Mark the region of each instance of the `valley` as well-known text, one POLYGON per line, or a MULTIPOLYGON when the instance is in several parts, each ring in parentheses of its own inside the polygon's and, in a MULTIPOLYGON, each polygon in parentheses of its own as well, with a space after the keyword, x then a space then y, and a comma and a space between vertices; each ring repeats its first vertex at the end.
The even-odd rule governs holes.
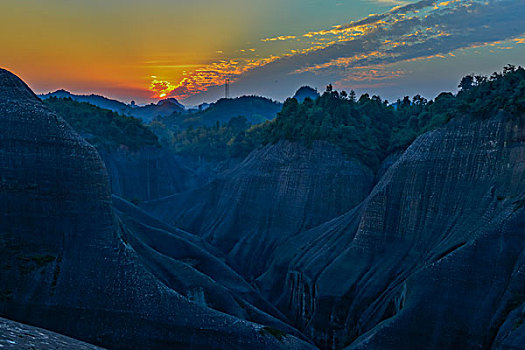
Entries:
POLYGON ((430 101, 418 95, 391 103, 374 95, 337 91, 330 85, 322 94, 304 87, 281 104, 266 98, 251 96, 220 100, 204 109, 191 111, 178 104, 176 110, 144 118, 64 96, 38 97, 18 76, 0 69, 0 300, 0 316, 108 349, 474 349, 523 349, 525 334, 525 69, 510 65, 489 77, 466 76, 457 93, 441 93, 430 101))

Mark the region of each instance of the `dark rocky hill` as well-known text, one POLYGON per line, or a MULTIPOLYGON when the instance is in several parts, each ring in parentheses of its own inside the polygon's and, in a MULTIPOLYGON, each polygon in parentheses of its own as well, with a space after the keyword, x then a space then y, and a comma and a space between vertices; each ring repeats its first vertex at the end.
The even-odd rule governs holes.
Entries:
POLYGON ((500 111, 489 117, 457 115, 445 126, 423 134, 403 153, 388 157, 377 173, 378 181, 374 186, 372 172, 356 162, 344 162, 333 147, 315 146, 311 150, 296 143, 281 143, 256 150, 240 165, 199 190, 145 204, 144 208, 165 220, 199 234, 226 254, 231 265, 250 280, 254 278, 263 295, 286 315, 291 323, 323 349, 441 349, 445 348, 522 349, 524 338, 525 279, 522 272, 525 265, 525 115, 500 111))
POLYGON ((283 141, 275 145, 269 145, 256 150, 234 169, 224 172, 210 183, 199 189, 143 204, 144 208, 162 220, 198 234, 227 254, 230 262, 250 278, 256 278, 265 268, 266 262, 277 245, 289 235, 314 227, 349 210, 358 204, 367 196, 373 185, 374 177, 373 172, 357 161, 348 160, 338 149, 326 143, 316 142, 311 149, 301 144, 283 141))
POLYGON ((512 348, 523 341, 524 269, 525 227, 525 118, 502 113, 485 121, 458 118, 444 128, 423 135, 393 164, 363 203, 348 213, 316 228, 291 237, 275 251, 271 269, 257 281, 265 294, 301 329, 323 348, 377 349, 512 348))
MULTIPOLYGON (((110 348, 217 348, 240 349, 269 348, 313 348, 288 332, 297 332, 245 301, 257 295, 238 278, 223 265, 216 263, 215 268, 224 272, 221 281, 230 281, 227 286, 208 297, 205 286, 190 297, 179 294, 183 289, 174 278, 178 276, 200 276, 201 280, 209 278, 197 272, 200 266, 211 259, 210 253, 194 249, 189 260, 182 264, 186 257, 175 254, 176 249, 186 252, 192 240, 178 238, 148 225, 138 229, 141 224, 117 215, 128 213, 122 208, 117 211, 113 208, 107 172, 95 149, 80 137, 60 118, 47 109, 22 81, 7 71, 0 69, 0 214, 0 254, 2 258, 0 274, 0 315, 17 321, 26 322, 92 343, 110 348), (169 243, 174 248, 167 254, 157 254, 152 250, 158 237, 144 230, 154 231, 163 238, 162 247, 169 243), (220 311, 220 298, 238 296, 238 307, 228 303, 228 312, 237 312, 239 318, 220 311), (252 323, 245 319, 258 319, 265 324, 252 323), (194 271, 185 271, 193 265, 194 271)), ((187 294, 196 282, 182 279, 187 294)), ((257 303, 272 312, 263 302, 257 303)))
POLYGON ((111 151, 101 150, 99 151, 104 162, 110 178, 112 193, 127 199, 136 203, 165 197, 199 187, 208 181, 209 172, 196 170, 189 167, 182 161, 164 148, 152 147, 145 147, 135 151, 127 149, 119 149, 111 151))
POLYGON ((100 108, 87 103, 77 102, 70 99, 52 98, 45 99, 44 104, 55 112, 61 117, 79 134, 92 145, 96 147, 104 162, 109 174, 113 193, 136 202, 160 198, 197 187, 207 181, 207 173, 193 170, 159 144, 156 136, 139 120, 135 118, 122 116, 109 110, 100 108))
MULTIPOLYGON (((323 349, 525 349, 525 113, 523 69, 507 71, 432 104, 426 112, 446 104, 446 118, 419 136, 408 148, 398 148, 372 170, 364 165, 366 154, 357 161, 326 141, 292 142, 279 139, 252 152, 244 161, 197 189, 141 203, 140 208, 119 197, 111 195, 107 171, 99 155, 60 118, 50 112, 18 78, 0 69, 0 315, 49 329, 92 343, 112 348, 308 349, 311 341, 323 349)), ((147 193, 140 189, 137 195, 149 200, 174 189, 179 167, 156 155, 136 155, 120 150, 103 156, 113 177, 127 194, 141 183, 151 186, 147 193)), ((181 185, 196 178, 190 173, 180 177, 181 185)), ((408 99, 406 116, 414 112, 408 99)), ((307 129, 295 128, 300 137, 307 129)))
POLYGON ((58 350, 69 350, 73 349, 84 350, 101 350, 103 349, 59 334, 47 330, 23 324, 6 319, 0 317, 0 348, 9 350, 20 349, 45 350, 51 349, 58 350))

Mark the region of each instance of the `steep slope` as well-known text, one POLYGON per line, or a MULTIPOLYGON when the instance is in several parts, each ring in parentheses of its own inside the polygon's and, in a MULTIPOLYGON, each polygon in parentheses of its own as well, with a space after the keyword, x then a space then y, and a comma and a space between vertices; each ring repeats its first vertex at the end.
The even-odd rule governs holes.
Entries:
POLYGON ((182 296, 159 279, 127 240, 129 231, 113 212, 107 173, 95 149, 82 139, 61 119, 45 108, 29 88, 19 78, 4 70, 0 70, 0 214, 0 254, 3 260, 0 275, 0 315, 19 321, 29 323, 92 343, 112 348, 218 348, 241 349, 266 348, 312 348, 308 344, 268 327, 249 322, 212 309, 182 296))
POLYGON ((305 338, 299 332, 284 323, 285 317, 274 307, 261 297, 259 293, 239 275, 232 270, 224 261, 223 255, 199 237, 169 226, 156 220, 143 211, 122 199, 114 196, 113 201, 119 217, 126 228, 125 239, 134 249, 151 272, 165 285, 196 303, 240 318, 264 324, 280 331, 284 334, 290 334, 305 338))
POLYGON ((52 332, 43 329, 30 326, 2 318, 0 318, 0 348, 5 349, 22 349, 43 350, 47 349, 62 350, 68 350, 72 349, 83 350, 103 350, 101 348, 52 332))
POLYGON ((61 117, 78 133, 86 140, 97 148, 103 159, 110 176, 113 193, 133 201, 149 200, 163 197, 197 187, 205 182, 206 177, 200 176, 177 160, 175 156, 159 145, 157 138, 150 129, 137 119, 123 116, 106 109, 100 108, 87 103, 79 102, 68 99, 49 98, 43 103, 61 117))
POLYGON ((109 174, 111 183, 112 193, 125 198, 134 202, 139 202, 161 198, 196 188, 207 182, 208 178, 206 174, 187 167, 172 154, 163 148, 151 147, 145 147, 139 150, 133 151, 125 149, 121 149, 110 151, 101 150, 99 151, 109 174))
POLYGON ((368 194, 373 184, 373 173, 357 161, 348 160, 339 150, 326 143, 316 142, 311 149, 301 144, 282 141, 275 145, 268 145, 253 152, 239 165, 233 169, 225 172, 209 184, 197 190, 146 203, 142 207, 160 219, 200 235, 228 255, 228 261, 248 278, 255 278, 265 270, 266 264, 276 246, 289 235, 318 225, 347 211, 362 201, 368 194))
POLYGON ((488 348, 523 348, 523 321, 525 250, 525 116, 513 116, 502 112, 487 120, 474 120, 468 117, 456 118, 445 127, 420 136, 389 169, 365 201, 355 209, 314 229, 291 237, 276 250, 271 268, 258 280, 264 294, 280 308, 293 322, 323 348, 378 349, 392 348, 401 349, 488 348))

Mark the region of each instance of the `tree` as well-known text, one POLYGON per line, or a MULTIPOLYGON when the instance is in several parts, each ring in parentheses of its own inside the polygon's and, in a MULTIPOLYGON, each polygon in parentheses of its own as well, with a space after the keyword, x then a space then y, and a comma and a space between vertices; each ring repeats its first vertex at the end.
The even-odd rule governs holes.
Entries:
POLYGON ((357 100, 356 94, 354 90, 351 90, 349 94, 349 100, 353 102, 356 102, 357 100))
POLYGON ((474 79, 473 75, 468 75, 464 77, 463 77, 459 85, 458 84, 458 88, 463 91, 467 91, 474 87, 474 79))

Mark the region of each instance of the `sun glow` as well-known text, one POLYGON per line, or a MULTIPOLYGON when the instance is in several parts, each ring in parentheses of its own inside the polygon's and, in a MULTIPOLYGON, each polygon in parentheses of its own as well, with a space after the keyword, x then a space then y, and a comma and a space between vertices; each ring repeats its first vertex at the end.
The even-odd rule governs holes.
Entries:
POLYGON ((150 86, 150 90, 155 93, 154 99, 155 98, 163 98, 169 95, 172 91, 176 89, 176 86, 173 86, 169 81, 161 80, 157 79, 157 76, 151 76, 152 80, 150 86))

